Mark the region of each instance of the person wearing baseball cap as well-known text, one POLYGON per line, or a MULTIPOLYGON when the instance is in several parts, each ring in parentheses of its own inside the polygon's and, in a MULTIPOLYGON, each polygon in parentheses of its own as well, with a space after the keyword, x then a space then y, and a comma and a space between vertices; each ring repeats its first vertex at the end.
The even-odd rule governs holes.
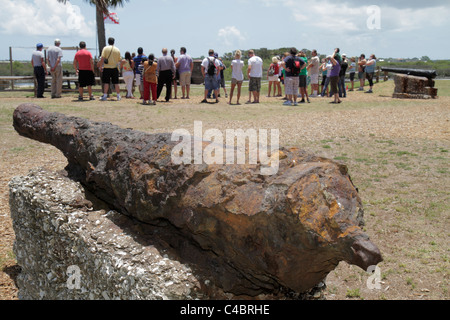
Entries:
POLYGON ((38 43, 36 46, 36 51, 33 52, 32 55, 31 63, 34 69, 34 73, 36 80, 37 84, 37 88, 36 97, 39 98, 44 98, 43 93, 44 93, 45 85, 45 77, 47 74, 45 59, 44 53, 42 52, 43 48, 44 47, 42 43, 38 43))

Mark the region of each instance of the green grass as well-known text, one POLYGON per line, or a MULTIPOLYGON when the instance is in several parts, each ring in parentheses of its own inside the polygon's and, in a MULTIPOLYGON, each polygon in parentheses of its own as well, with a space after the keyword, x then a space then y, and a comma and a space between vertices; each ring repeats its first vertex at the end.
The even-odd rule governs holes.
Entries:
POLYGON ((358 288, 354 289, 347 289, 346 296, 346 297, 351 298, 361 298, 361 296, 360 289, 358 288))

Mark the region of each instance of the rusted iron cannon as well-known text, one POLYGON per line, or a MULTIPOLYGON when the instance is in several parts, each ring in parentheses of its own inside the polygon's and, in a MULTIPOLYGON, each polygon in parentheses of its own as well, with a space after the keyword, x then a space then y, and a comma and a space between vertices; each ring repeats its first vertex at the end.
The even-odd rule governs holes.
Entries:
MULTIPOLYGON (((363 231, 363 208, 361 200, 347 172, 346 166, 328 159, 315 156, 295 148, 279 148, 279 168, 277 174, 265 176, 260 174, 259 165, 237 165, 175 164, 171 158, 171 152, 177 144, 169 134, 149 134, 104 123, 47 112, 34 104, 23 104, 16 109, 13 116, 14 127, 20 135, 55 146, 63 152, 69 163, 66 169, 70 176, 81 182, 87 189, 122 213, 133 217, 144 223, 161 226, 160 235, 177 251, 181 260, 197 266, 199 270, 210 275, 208 279, 226 292, 253 296, 262 293, 292 291, 302 293, 322 281, 342 260, 365 269, 382 261, 380 251, 363 231)), ((203 148, 209 144, 205 140, 203 148)))

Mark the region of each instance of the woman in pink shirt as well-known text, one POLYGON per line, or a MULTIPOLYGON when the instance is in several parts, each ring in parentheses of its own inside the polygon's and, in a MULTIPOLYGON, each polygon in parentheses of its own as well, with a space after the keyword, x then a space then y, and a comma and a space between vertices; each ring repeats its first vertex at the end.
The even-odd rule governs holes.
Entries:
POLYGON ((134 62, 131 56, 130 52, 126 51, 124 59, 121 60, 120 65, 120 69, 121 69, 125 84, 126 84, 127 94, 126 98, 134 98, 133 95, 134 69, 134 62))

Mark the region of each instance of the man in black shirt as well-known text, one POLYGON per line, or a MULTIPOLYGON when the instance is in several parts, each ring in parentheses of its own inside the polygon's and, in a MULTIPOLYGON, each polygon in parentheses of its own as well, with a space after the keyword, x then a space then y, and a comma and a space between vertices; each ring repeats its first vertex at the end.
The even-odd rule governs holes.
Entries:
POLYGON ((294 106, 298 106, 297 99, 297 95, 299 84, 299 74, 302 67, 305 63, 303 60, 296 56, 298 50, 294 47, 290 49, 290 55, 285 58, 282 64, 285 70, 285 92, 288 100, 284 102, 283 105, 294 106))
POLYGON ((338 88, 339 92, 339 97, 346 97, 345 78, 347 67, 348 69, 348 61, 346 57, 346 54, 342 54, 342 59, 341 68, 339 76, 338 88))

